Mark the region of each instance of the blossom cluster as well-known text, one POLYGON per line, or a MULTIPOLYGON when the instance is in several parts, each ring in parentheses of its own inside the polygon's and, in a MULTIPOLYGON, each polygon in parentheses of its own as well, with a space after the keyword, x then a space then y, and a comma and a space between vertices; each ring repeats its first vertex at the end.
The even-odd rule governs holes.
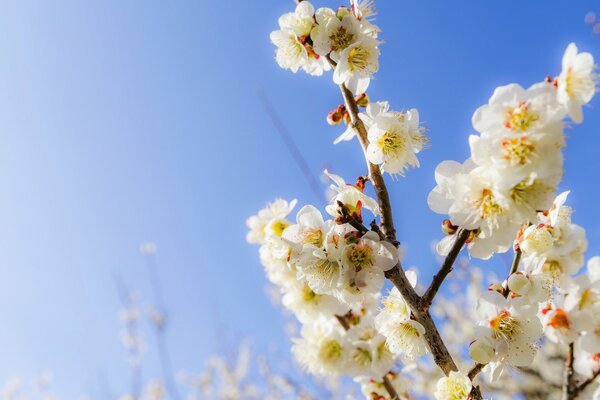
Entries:
MULTIPOLYGON (((471 257, 485 260, 514 248, 515 257, 506 280, 495 282, 478 296, 473 325, 459 332, 463 352, 477 363, 469 374, 441 367, 446 374, 427 393, 440 400, 482 398, 474 378, 482 368, 492 386, 512 367, 531 368, 542 345, 571 348, 576 356, 575 370, 582 377, 595 378, 600 368, 600 258, 590 259, 586 273, 579 275, 587 245, 584 229, 571 221, 572 209, 566 205, 568 191, 557 195, 563 172, 566 128, 583 121, 583 108, 595 95, 597 79, 593 57, 570 44, 564 53, 561 73, 526 88, 514 83, 497 88, 487 103, 477 109, 471 119, 476 134, 469 136, 470 157, 465 162, 443 161, 435 170, 436 187, 427 196, 431 210, 449 217, 441 224, 446 237, 437 243, 436 252, 451 264, 442 268, 425 294, 421 296, 415 271, 404 271, 400 263, 401 251, 394 239, 384 235, 376 219, 390 206, 381 197, 384 188, 372 174, 387 173, 393 177, 405 175, 409 169, 420 166, 417 156, 428 144, 417 110, 393 111, 387 101, 371 102, 366 91, 379 66, 380 29, 371 21, 375 11, 372 1, 352 1, 350 7, 316 9, 307 1, 300 1, 295 11, 282 16, 270 40, 277 46, 276 59, 282 68, 319 75, 333 67, 333 81, 341 87, 345 102, 328 114, 327 120, 332 126, 344 122, 348 127, 334 142, 350 141, 357 136, 369 165, 369 176, 358 179, 355 185, 346 184, 341 177, 328 174, 335 184, 332 197, 326 208, 330 218, 326 220, 318 209, 307 204, 298 211, 295 224, 287 219, 296 203, 277 200, 248 220, 248 241, 260 245, 260 259, 271 282, 281 290, 282 305, 292 311, 302 325, 300 337, 294 340, 293 354, 313 374, 327 376, 350 375, 360 382, 366 398, 386 399, 394 393, 384 387, 395 384, 400 397, 409 395, 404 379, 419 369, 420 358, 440 350, 432 342, 439 332, 422 318, 464 244, 471 257), (406 279, 382 296, 387 270, 399 269, 406 279), (379 201, 365 195, 365 184, 372 182, 379 201), (368 210, 375 218, 369 228, 363 225, 363 210, 368 210), (403 364, 402 374, 395 372, 403 364)), ((575 384, 571 379, 564 390, 573 392, 575 384)))
MULTIPOLYGON (((563 57, 563 71, 553 80, 549 78, 526 89, 515 83, 497 88, 487 104, 480 107, 473 115, 472 122, 479 135, 471 135, 469 141, 471 157, 461 164, 454 161, 444 161, 436 169, 435 177, 437 185, 428 197, 429 206, 434 212, 450 215, 447 223, 448 233, 455 233, 457 226, 473 231, 468 248, 471 256, 487 260, 495 253, 502 253, 510 249, 522 224, 534 223, 538 211, 549 209, 556 194, 557 186, 562 177, 565 118, 569 115, 573 122, 582 122, 581 106, 590 101, 595 91, 595 79, 593 59, 589 53, 578 53, 577 47, 570 43, 563 57)), ((453 239, 449 237, 438 244, 440 254, 446 253, 453 239)))
POLYGON ((396 357, 400 352, 376 327, 382 316, 378 315, 379 294, 384 285, 384 273, 396 265, 401 251, 372 231, 365 232, 355 226, 362 223, 364 209, 375 215, 380 214, 376 201, 364 193, 364 183, 359 180, 357 185, 346 184, 339 176, 327 173, 335 183, 332 187, 334 195, 326 209, 330 218, 325 220, 317 208, 307 205, 297 211, 295 224, 287 219, 296 203, 278 199, 246 221, 250 230, 247 236, 248 242, 260 244, 260 257, 267 276, 281 291, 281 302, 303 324, 299 338, 294 339, 293 352, 297 359, 311 373, 322 376, 350 375, 363 385, 363 390, 377 392, 384 397, 382 377, 387 374, 400 393, 405 390, 398 374, 391 372, 396 363, 396 357))

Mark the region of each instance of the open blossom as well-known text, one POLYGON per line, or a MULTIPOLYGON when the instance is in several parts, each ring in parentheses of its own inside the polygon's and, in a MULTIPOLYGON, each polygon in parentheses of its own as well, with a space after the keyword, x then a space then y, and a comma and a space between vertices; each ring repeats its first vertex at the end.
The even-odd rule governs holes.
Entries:
POLYGON ((307 368, 309 372, 319 375, 338 375, 344 372, 347 367, 348 358, 350 355, 350 345, 347 340, 341 327, 335 320, 326 323, 306 324, 302 327, 301 334, 301 338, 295 339, 292 351, 300 364, 307 368))
POLYGON ((497 88, 487 104, 480 107, 474 114, 472 118, 473 127, 481 133, 498 131, 502 134, 522 135, 537 132, 551 131, 561 126, 560 121, 564 116, 564 111, 556 101, 554 89, 550 83, 540 82, 526 90, 517 84, 511 84, 497 88))
POLYGON ((495 291, 488 291, 481 299, 478 306, 478 310, 482 318, 481 325, 486 336, 494 346, 497 354, 513 366, 527 366, 533 361, 537 348, 535 344, 540 338, 542 334, 542 326, 536 315, 537 309, 518 299, 506 299, 499 293, 495 291))
POLYGON ((564 54, 562 62, 562 71, 558 78, 558 101, 565 106, 574 122, 580 123, 583 119, 582 106, 590 101, 596 92, 596 86, 597 76, 594 72, 595 69, 593 56, 588 52, 578 53, 578 47, 573 43, 568 45, 564 54))
POLYGON ((538 213, 536 224, 529 227, 520 235, 518 242, 525 257, 524 261, 528 267, 528 273, 545 273, 551 275, 555 280, 559 280, 566 276, 576 273, 584 264, 583 256, 588 244, 583 228, 571 222, 572 209, 564 205, 569 192, 562 192, 555 200, 551 208, 547 211, 538 213))
POLYGON ((283 289, 282 304, 287 308, 294 312, 300 322, 305 323, 313 322, 316 318, 320 317, 329 318, 333 317, 337 314, 343 315, 347 312, 348 306, 342 303, 333 296, 325 294, 317 294, 312 290, 306 281, 298 280, 294 284, 283 289))
POLYGON ((358 94, 366 92, 369 86, 371 78, 379 70, 379 59, 380 51, 378 47, 380 42, 370 37, 364 36, 361 40, 350 45, 340 53, 339 59, 334 71, 333 81, 337 84, 344 84, 353 93, 358 94))
POLYGON ((417 109, 412 109, 406 112, 379 112, 371 121, 368 133, 369 145, 367 149, 367 157, 371 163, 381 165, 383 171, 392 174, 398 174, 403 175, 405 171, 408 167, 419 167, 419 162, 415 154, 420 152, 427 141, 419 125, 419 115, 417 109))
POLYGON ((441 378, 437 383, 437 389, 434 395, 436 400, 468 400, 472 386, 471 381, 465 374, 451 370, 449 376, 441 378))
POLYGON ((369 210, 376 216, 380 215, 381 212, 377 203, 374 199, 366 195, 361 188, 348 184, 338 175, 332 174, 325 170, 324 173, 335 183, 330 186, 332 190, 335 194, 327 207, 326 205, 326 210, 330 215, 335 217, 339 215, 339 209, 338 202, 340 202, 348 208, 350 212, 356 211, 360 214, 361 210, 363 207, 369 210))
POLYGON ((323 59, 314 51, 312 46, 307 40, 313 28, 314 22, 314 8, 310 2, 306 1, 302 1, 297 6, 295 11, 284 15, 280 17, 279 22, 280 30, 272 32, 270 36, 272 42, 277 46, 276 59, 277 63, 284 69, 289 69, 295 73, 301 68, 311 75, 321 75, 323 71, 329 69, 329 64, 323 59))
POLYGON ((250 230, 246 236, 248 243, 262 244, 267 236, 275 236, 280 237, 285 229, 291 224, 285 219, 298 202, 294 199, 290 203, 282 199, 276 199, 273 203, 269 203, 265 208, 259 211, 257 215, 250 217, 245 223, 250 230))
MULTIPOLYGON (((428 349, 424 338, 425 328, 418 322, 411 319, 411 312, 409 306, 400 294, 397 288, 393 288, 387 297, 382 300, 383 307, 375 319, 375 325, 381 334, 386 337, 387 344, 389 348, 394 354, 401 355, 405 360, 409 361, 428 353, 428 349)), ((416 274, 411 271, 407 271, 407 277, 413 287, 416 286, 416 274)))
MULTIPOLYGON (((342 263, 344 268, 348 270, 350 279, 360 291, 377 292, 382 288, 385 281, 384 272, 392 268, 397 264, 400 254, 398 248, 391 244, 385 241, 381 241, 375 232, 369 231, 361 237, 348 242, 342 254, 342 263)), ((352 232, 349 232, 349 238, 353 238, 352 232)))

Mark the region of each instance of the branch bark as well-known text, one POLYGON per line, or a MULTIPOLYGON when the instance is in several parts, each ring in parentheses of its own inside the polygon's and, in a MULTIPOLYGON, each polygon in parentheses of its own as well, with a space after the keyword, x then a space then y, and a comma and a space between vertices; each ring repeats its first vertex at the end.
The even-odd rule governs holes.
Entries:
POLYGON ((563 377, 563 400, 568 400, 577 398, 574 392, 576 388, 574 384, 574 343, 569 343, 569 351, 565 363, 565 367, 563 377))
POLYGON ((422 297, 420 301, 420 310, 427 311, 446 277, 451 273, 455 261, 458 255, 471 234, 471 231, 462 229, 457 233, 455 241, 452 248, 448 254, 438 272, 434 277, 431 284, 422 297))
MULTIPOLYGON (((386 276, 398 289, 403 297, 408 303, 417 322, 421 323, 426 330, 425 339, 437 365, 447 375, 452 371, 458 371, 457 366, 442 339, 429 312, 421 309, 421 298, 412 287, 405 274, 400 262, 393 268, 386 272, 386 276)), ((369 179, 374 188, 381 213, 381 229, 387 240, 393 244, 398 245, 393 219, 391 203, 385 182, 379 166, 369 162, 366 156, 366 151, 369 143, 367 130, 363 122, 360 118, 358 106, 351 91, 343 83, 339 86, 351 121, 351 125, 355 131, 364 153, 369 173, 369 179)), ((474 399, 481 399, 481 394, 476 389, 474 399)), ((335 68, 335 62, 329 59, 330 64, 335 68)))

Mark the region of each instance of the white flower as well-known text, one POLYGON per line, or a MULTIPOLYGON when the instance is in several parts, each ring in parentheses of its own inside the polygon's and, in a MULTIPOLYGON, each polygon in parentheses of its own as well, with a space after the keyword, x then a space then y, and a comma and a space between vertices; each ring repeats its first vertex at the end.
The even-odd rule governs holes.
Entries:
POLYGON ((306 1, 302 1, 297 6, 295 11, 284 15, 280 17, 279 22, 280 30, 275 31, 270 34, 270 38, 273 44, 277 45, 276 58, 277 63, 284 69, 289 69, 295 73, 302 67, 309 75, 321 76, 324 70, 329 70, 330 66, 325 59, 319 57, 311 45, 307 40, 313 28, 314 22, 314 8, 310 2, 306 1))
MULTIPOLYGON (((393 288, 388 295, 382 302, 384 307, 375 318, 375 326, 382 335, 386 337, 386 342, 389 348, 394 354, 401 355, 405 360, 409 361, 428 353, 428 349, 424 338, 425 328, 418 322, 411 319, 411 312, 409 306, 400 294, 397 288, 393 288)), ((411 271, 407 271, 407 277, 412 286, 416 286, 416 274, 411 271)))
POLYGON ((468 400, 472 386, 470 379, 465 374, 451 370, 449 376, 441 378, 437 383, 437 389, 434 395, 436 400, 468 400))
POLYGON ((349 344, 346 339, 341 327, 337 321, 333 320, 326 323, 321 322, 313 324, 306 324, 302 327, 301 334, 302 337, 294 339, 294 344, 292 348, 292 352, 301 365, 307 368, 308 371, 316 375, 331 375, 335 376, 344 372, 347 367, 347 362, 349 355, 349 344))
POLYGON ((379 216, 381 212, 377 203, 374 199, 368 196, 360 189, 355 186, 348 184, 338 175, 332 174, 325 170, 324 173, 335 183, 330 186, 335 195, 330 201, 330 205, 326 206, 326 211, 332 216, 336 217, 339 215, 337 202, 340 202, 346 205, 350 211, 354 211, 354 209, 358 209, 358 212, 363 207, 372 212, 374 216, 379 216))
POLYGON ((367 158, 371 163, 381 165, 383 171, 392 174, 398 174, 403 175, 405 171, 408 167, 419 167, 419 162, 415 154, 420 152, 427 140, 419 126, 419 115, 417 109, 412 109, 404 113, 400 112, 380 112, 372 119, 368 133, 369 145, 367 149, 367 158))
POLYGON ((301 323, 312 323, 316 318, 321 317, 329 318, 333 317, 337 314, 342 315, 347 312, 348 306, 342 303, 334 297, 326 294, 317 294, 311 289, 306 281, 299 280, 293 285, 289 286, 283 290, 282 304, 293 312, 301 323))
POLYGON ((344 249, 342 255, 342 261, 343 267, 349 271, 349 278, 356 286, 360 291, 373 292, 379 291, 383 286, 385 278, 384 272, 392 268, 397 264, 400 254, 399 250, 393 245, 385 241, 381 241, 377 233, 369 231, 354 242, 348 243, 344 249))
POLYGON ((247 235, 246 238, 249 243, 253 243, 260 244, 264 243, 266 237, 271 236, 281 237, 284 230, 291 224, 285 219, 295 206, 297 202, 295 199, 290 202, 277 198, 274 202, 270 203, 263 209, 258 212, 258 214, 247 219, 246 224, 250 230, 247 235))
POLYGON ((583 115, 581 106, 588 103, 592 98, 596 91, 596 81, 597 77, 594 71, 594 61, 593 56, 589 53, 579 53, 576 45, 572 42, 568 46, 564 54, 562 62, 562 71, 558 78, 558 93, 557 98, 560 103, 566 107, 573 121, 579 123, 583 121, 583 115))
POLYGON ((505 133, 524 134, 555 129, 557 123, 564 115, 562 108, 556 103, 554 90, 551 84, 543 82, 533 86, 526 90, 516 83, 497 88, 487 104, 480 107, 474 114, 472 118, 473 128, 482 133, 499 131, 505 133))
POLYGON ((512 366, 525 366, 530 365, 537 351, 535 344, 542 335, 542 326, 536 315, 537 310, 518 299, 506 299, 499 293, 495 291, 487 291, 481 298, 478 305, 478 310, 483 320, 480 324, 485 330, 489 339, 493 343, 497 353, 508 361, 512 366))
POLYGON ((331 9, 321 8, 316 12, 316 18, 318 25, 311 31, 311 37, 315 51, 322 56, 329 55, 336 63, 339 59, 341 52, 354 43, 360 40, 362 36, 359 23, 353 14, 348 14, 341 19, 337 18, 331 9))
POLYGON ((299 37, 309 36, 314 25, 313 18, 315 13, 314 6, 308 1, 301 1, 297 6, 294 12, 286 13, 279 18, 279 25, 281 29, 292 32, 299 37))
POLYGON ((336 84, 345 84, 347 88, 355 94, 363 93, 367 91, 372 75, 378 71, 379 67, 378 58, 379 60, 380 51, 378 47, 379 43, 377 40, 365 35, 360 41, 353 43, 347 47, 340 53, 338 62, 335 68, 333 79, 336 84))

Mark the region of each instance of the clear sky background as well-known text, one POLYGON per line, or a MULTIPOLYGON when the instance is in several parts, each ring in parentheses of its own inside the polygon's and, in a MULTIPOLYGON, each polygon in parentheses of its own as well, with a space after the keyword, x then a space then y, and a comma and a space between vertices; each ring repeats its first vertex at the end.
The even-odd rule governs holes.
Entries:
MULTIPOLYGON (((118 300, 112 275, 117 272, 148 301, 148 279, 139 245, 147 240, 157 242, 159 273, 172 319, 169 335, 176 370, 198 371, 206 357, 249 336, 261 352, 274 343, 287 355, 288 345, 280 311, 269 303, 256 248, 245 243, 245 219, 274 197, 297 198, 301 204, 316 201, 258 100, 257 90, 263 91, 279 113, 316 177, 326 165, 349 180, 366 171, 357 143, 331 144, 342 128, 326 126, 324 115, 342 101, 330 75, 314 78, 278 69, 268 37, 280 14, 294 9, 293 1, 154 1, 6 0, 0 3, 0 383, 16 373, 28 379, 45 370, 53 371, 55 392, 65 399, 96 391, 99 375, 104 375, 116 393, 127 390, 127 371, 118 337, 118 300)), ((559 72, 562 53, 571 40, 600 59, 600 40, 582 20, 589 10, 600 11, 596 1, 422 1, 380 0, 377 23, 383 30, 381 68, 369 91, 371 99, 389 100, 395 109, 418 108, 431 138, 431 148, 420 155, 422 167, 390 185, 399 237, 408 249, 405 265, 419 265, 427 281, 436 266, 430 251, 431 240, 440 236, 440 217, 427 209, 426 196, 434 185, 433 172, 440 160, 467 158, 471 113, 487 100, 496 86, 514 82, 527 86, 559 72)), ((586 111, 585 124, 569 129, 563 189, 572 189, 570 203, 577 209, 573 219, 587 228, 591 255, 600 254, 600 225, 598 221, 600 122, 597 99, 586 111)), ((155 353, 150 345, 146 377, 159 377, 155 353)), ((340 4, 327 0, 314 4, 334 7, 340 4)))

